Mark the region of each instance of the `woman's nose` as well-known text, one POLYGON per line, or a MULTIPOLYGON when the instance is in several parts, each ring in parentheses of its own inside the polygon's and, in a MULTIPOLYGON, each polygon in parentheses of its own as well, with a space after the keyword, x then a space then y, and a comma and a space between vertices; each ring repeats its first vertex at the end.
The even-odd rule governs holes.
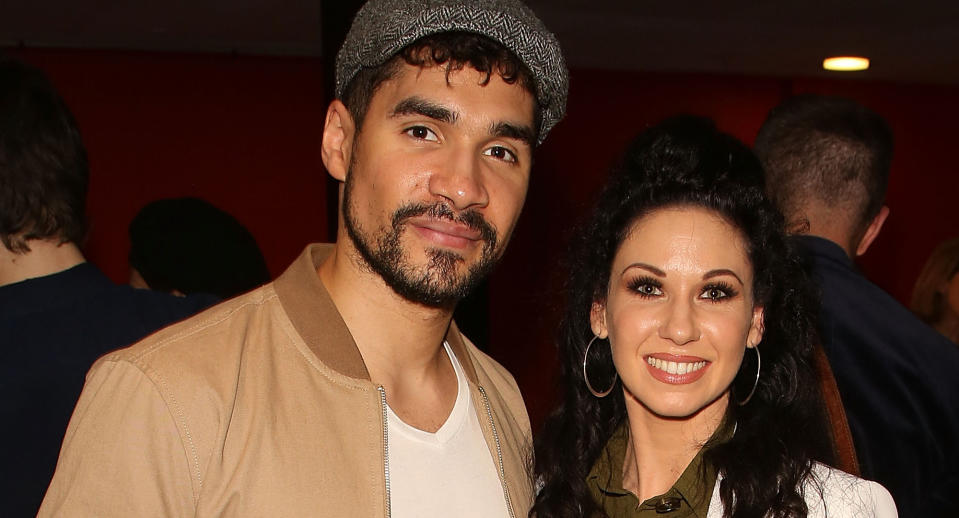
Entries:
POLYGON ((695 319, 693 309, 689 303, 682 301, 671 301, 667 309, 664 319, 659 329, 659 334, 661 338, 667 339, 672 341, 678 345, 682 345, 699 339, 701 334, 698 324, 695 319))

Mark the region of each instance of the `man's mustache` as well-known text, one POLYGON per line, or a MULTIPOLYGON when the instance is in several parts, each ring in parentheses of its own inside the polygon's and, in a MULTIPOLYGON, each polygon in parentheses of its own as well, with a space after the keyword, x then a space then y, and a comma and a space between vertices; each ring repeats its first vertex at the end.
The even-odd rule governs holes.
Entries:
POLYGON ((443 219, 464 225, 480 233, 481 239, 487 243, 486 248, 494 249, 498 237, 496 231, 478 211, 472 210, 463 211, 458 213, 444 203, 426 204, 419 203, 405 205, 394 212, 392 219, 392 228, 397 229, 409 219, 416 217, 425 216, 436 219, 443 219))

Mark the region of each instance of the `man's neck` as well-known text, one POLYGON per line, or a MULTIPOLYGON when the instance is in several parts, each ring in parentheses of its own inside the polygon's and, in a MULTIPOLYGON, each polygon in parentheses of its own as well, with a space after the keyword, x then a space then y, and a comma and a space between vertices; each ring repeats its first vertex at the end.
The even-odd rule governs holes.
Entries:
POLYGON ((407 424, 429 431, 434 431, 446 420, 455 398, 456 386, 455 373, 443 348, 443 343, 451 321, 453 308, 431 308, 405 300, 390 288, 380 276, 358 265, 358 259, 350 257, 351 248, 338 242, 333 252, 318 269, 318 274, 350 331, 358 348, 373 382, 386 388, 389 405, 407 424))
POLYGON ((42 277, 64 271, 86 261, 78 247, 73 243, 59 243, 55 240, 31 240, 27 243, 31 250, 22 254, 10 251, 4 246, 0 246, 0 286, 14 283, 33 278, 42 277))
POLYGON ((796 228, 791 228, 790 231, 803 235, 814 236, 829 240, 841 247, 848 257, 853 258, 855 251, 852 244, 852 231, 845 215, 824 207, 812 207, 806 209, 804 213, 790 218, 796 228))

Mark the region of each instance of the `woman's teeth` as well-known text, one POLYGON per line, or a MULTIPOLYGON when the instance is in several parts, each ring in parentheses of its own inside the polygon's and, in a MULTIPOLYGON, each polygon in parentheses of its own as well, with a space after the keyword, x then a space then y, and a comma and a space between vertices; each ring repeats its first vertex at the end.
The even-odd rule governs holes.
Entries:
POLYGON ((651 357, 647 357, 647 361, 652 367, 670 373, 668 374, 680 375, 696 371, 702 368, 706 365, 707 361, 691 362, 692 363, 682 362, 666 361, 651 357))

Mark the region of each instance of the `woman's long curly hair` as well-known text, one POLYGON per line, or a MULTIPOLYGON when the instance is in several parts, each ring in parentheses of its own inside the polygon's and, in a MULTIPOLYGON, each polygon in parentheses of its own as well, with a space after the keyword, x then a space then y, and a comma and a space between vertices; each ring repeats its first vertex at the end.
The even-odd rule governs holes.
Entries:
MULTIPOLYGON (((592 516, 600 511, 588 492, 586 477, 611 435, 626 417, 624 394, 619 388, 605 398, 594 397, 587 389, 581 369, 585 350, 592 336, 589 315, 593 301, 605 301, 613 258, 635 222, 647 214, 664 207, 689 206, 711 209, 741 232, 754 273, 754 300, 764 308, 764 335, 761 343, 762 369, 754 395, 745 406, 736 405, 750 393, 757 368, 755 355, 748 353, 730 389, 730 402, 724 419, 737 424, 733 439, 707 450, 705 459, 723 475, 720 492, 727 518, 805 517, 807 510, 801 490, 814 460, 832 461, 822 403, 811 354, 815 341, 815 296, 801 261, 784 236, 783 219, 764 194, 763 170, 749 149, 733 137, 719 132, 710 120, 685 116, 672 118, 642 133, 630 146, 620 167, 614 170, 587 222, 580 227, 572 243, 566 310, 561 328, 560 349, 562 399, 536 441, 535 471, 541 487, 530 515, 545 518, 592 516)), ((615 373, 608 347, 590 352, 590 380, 604 390, 615 373)))

